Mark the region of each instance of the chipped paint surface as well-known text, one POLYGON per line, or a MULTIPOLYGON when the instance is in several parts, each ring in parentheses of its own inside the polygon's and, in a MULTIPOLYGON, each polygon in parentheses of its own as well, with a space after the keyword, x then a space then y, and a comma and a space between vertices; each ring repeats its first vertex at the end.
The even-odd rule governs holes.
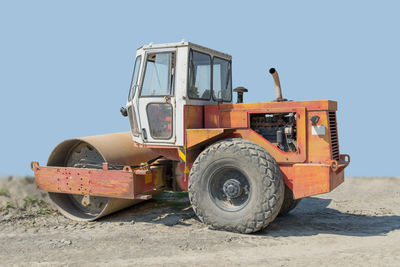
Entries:
MULTIPOLYGON (((287 186, 292 189, 296 198, 304 197, 332 191, 337 186, 343 182, 344 168, 349 164, 349 160, 340 159, 332 164, 333 154, 331 144, 331 131, 336 133, 337 129, 330 130, 329 113, 336 112, 338 104, 334 101, 324 100, 320 101, 298 101, 255 103, 204 105, 204 113, 198 106, 186 106, 185 118, 186 124, 186 137, 188 148, 193 147, 198 144, 205 146, 226 138, 242 138, 253 142, 261 146, 272 155, 279 165, 287 186), (297 152, 283 152, 275 144, 270 142, 250 128, 250 114, 259 113, 284 113, 287 112, 295 112, 297 120, 297 152), (313 116, 319 116, 318 125, 312 125, 309 119, 313 116), (222 135, 222 129, 233 131, 227 135, 222 135), (199 121, 203 119, 203 124, 199 121), (313 130, 316 127, 318 131, 313 130)), ((187 157, 195 159, 199 151, 189 149, 187 157)))
POLYGON ((39 189, 51 192, 85 195, 102 196, 107 197, 133 199, 140 199, 139 195, 158 188, 162 186, 162 174, 161 167, 151 169, 142 173, 139 171, 133 171, 129 166, 125 166, 122 170, 110 170, 106 168, 100 169, 88 169, 76 168, 39 166, 38 162, 32 162, 32 168, 35 173, 35 180, 39 189))

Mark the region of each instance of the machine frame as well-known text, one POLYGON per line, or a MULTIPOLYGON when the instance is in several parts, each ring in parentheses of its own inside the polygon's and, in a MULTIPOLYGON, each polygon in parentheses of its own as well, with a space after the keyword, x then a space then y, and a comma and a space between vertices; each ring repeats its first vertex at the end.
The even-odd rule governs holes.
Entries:
MULTIPOLYGON (((79 220, 93 220, 120 209, 150 198, 164 189, 171 189, 176 191, 187 190, 191 192, 191 200, 197 215, 208 224, 213 225, 202 212, 209 207, 204 206, 203 193, 197 187, 205 188, 201 180, 208 167, 202 166, 200 158, 219 157, 211 150, 218 147, 241 147, 258 154, 248 155, 244 152, 246 164, 259 164, 255 168, 266 168, 245 181, 252 170, 241 171, 237 166, 241 165, 240 159, 221 152, 221 156, 231 163, 227 168, 237 169, 236 175, 243 178, 223 177, 219 190, 223 196, 229 196, 225 202, 241 197, 251 184, 263 187, 264 193, 258 193, 257 198, 265 202, 264 195, 270 192, 266 185, 274 186, 274 207, 268 207, 253 214, 253 218, 266 217, 260 222, 231 226, 229 220, 219 228, 248 233, 263 228, 278 215, 279 209, 284 213, 295 207, 299 199, 331 191, 344 181, 344 169, 350 164, 350 155, 340 154, 336 116, 337 102, 329 100, 309 101, 288 101, 282 97, 278 75, 275 69, 269 69, 274 79, 277 97, 273 102, 242 103, 243 93, 248 90, 240 86, 234 90, 238 95, 238 103, 232 103, 232 59, 230 55, 188 42, 166 44, 142 46, 137 50, 133 75, 126 107, 121 109, 122 114, 129 117, 131 131, 127 132, 71 139, 61 143, 52 152, 46 166, 40 166, 38 162, 32 162, 31 167, 34 172, 38 188, 50 192, 50 196, 65 216, 79 220), (189 74, 190 57, 194 57, 192 50, 210 57, 210 77, 204 76, 210 79, 210 87, 201 94, 209 99, 189 98, 189 75, 202 77, 201 72, 189 74), (230 90, 230 99, 222 100, 223 92, 221 88, 221 99, 215 99, 213 91, 214 58, 226 63, 226 73, 222 74, 222 65, 218 66, 221 73, 218 82, 225 81, 225 93, 230 90), (85 205, 91 205, 90 197, 93 203, 101 208, 86 209, 85 205), (164 94, 157 94, 159 90, 166 90, 164 94), (83 196, 75 199, 69 196, 83 196), (146 81, 146 75, 152 78, 146 81)), ((198 88, 191 85, 190 90, 199 94, 198 88)))

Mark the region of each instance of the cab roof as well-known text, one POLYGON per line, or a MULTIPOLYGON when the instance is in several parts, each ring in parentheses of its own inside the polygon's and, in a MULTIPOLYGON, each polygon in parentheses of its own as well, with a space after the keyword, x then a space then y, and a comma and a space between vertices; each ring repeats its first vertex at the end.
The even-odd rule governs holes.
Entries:
POLYGON ((182 42, 171 43, 157 44, 153 44, 151 43, 147 45, 144 45, 138 48, 138 50, 141 49, 145 50, 158 49, 166 48, 183 47, 187 47, 192 48, 196 50, 201 50, 199 51, 204 52, 230 60, 232 59, 232 56, 226 53, 225 53, 215 50, 196 44, 190 42, 180 41, 182 42))

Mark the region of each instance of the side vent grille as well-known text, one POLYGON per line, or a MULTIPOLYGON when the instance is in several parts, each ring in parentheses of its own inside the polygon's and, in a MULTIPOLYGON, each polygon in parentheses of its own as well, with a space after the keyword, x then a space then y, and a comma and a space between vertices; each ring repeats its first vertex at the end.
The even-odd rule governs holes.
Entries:
POLYGON ((339 160, 339 151, 338 136, 337 129, 336 112, 329 112, 329 124, 331 143, 332 159, 335 160, 339 160))

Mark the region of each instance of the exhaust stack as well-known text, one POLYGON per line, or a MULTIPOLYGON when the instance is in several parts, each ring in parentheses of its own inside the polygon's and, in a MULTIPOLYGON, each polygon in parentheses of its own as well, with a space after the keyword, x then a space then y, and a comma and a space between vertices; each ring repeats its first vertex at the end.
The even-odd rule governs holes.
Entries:
POLYGON ((280 83, 279 76, 275 68, 271 68, 270 67, 269 72, 272 76, 273 77, 275 86, 276 94, 277 97, 275 101, 278 102, 287 101, 287 99, 282 98, 282 94, 281 87, 280 83))

